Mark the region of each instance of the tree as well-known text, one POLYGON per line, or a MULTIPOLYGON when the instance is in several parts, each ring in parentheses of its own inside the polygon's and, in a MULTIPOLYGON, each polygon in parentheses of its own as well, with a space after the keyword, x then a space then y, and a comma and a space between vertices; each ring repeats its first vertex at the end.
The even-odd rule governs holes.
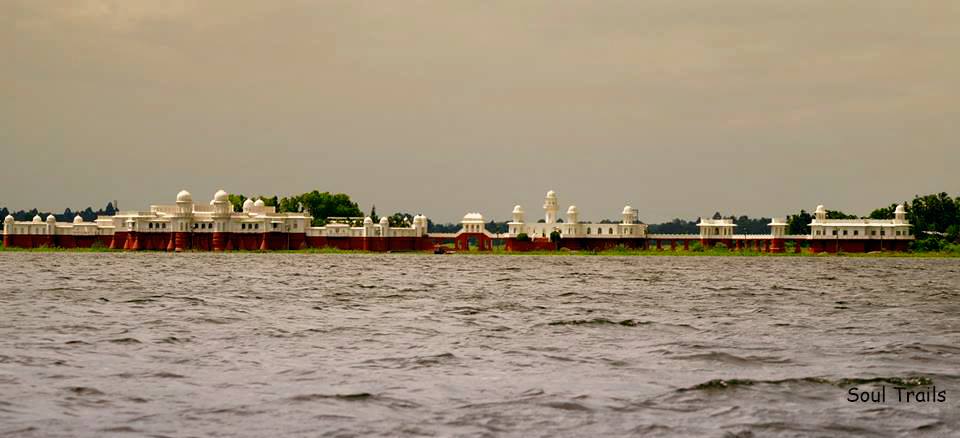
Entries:
POLYGON ((243 204, 247 199, 244 195, 238 194, 228 194, 228 199, 232 206, 234 212, 241 212, 243 204))
POLYGON ((804 210, 801 210, 799 214, 795 215, 791 215, 787 217, 787 232, 791 235, 807 235, 811 232, 809 224, 813 221, 813 216, 804 210))
POLYGON ((722 215, 718 212, 714 212, 716 213, 712 216, 712 219, 717 220, 722 219, 722 215))
POLYGON ((397 212, 392 215, 388 217, 390 227, 410 227, 413 222, 413 215, 408 213, 401 212, 397 212))
POLYGON ((379 217, 376 212, 376 209, 375 204, 373 204, 369 216, 373 221, 375 223, 379 222, 379 217))

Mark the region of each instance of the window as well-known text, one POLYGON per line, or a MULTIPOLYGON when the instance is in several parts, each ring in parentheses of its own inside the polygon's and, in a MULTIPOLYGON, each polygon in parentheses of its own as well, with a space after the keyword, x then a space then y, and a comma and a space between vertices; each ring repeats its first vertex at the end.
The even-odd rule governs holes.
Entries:
POLYGON ((876 231, 877 230, 871 230, 871 235, 874 236, 877 234, 876 231))
POLYGON ((843 230, 842 234, 846 236, 847 234, 848 236, 848 230, 843 230))
POLYGON ((880 235, 883 236, 885 235, 885 230, 880 230, 880 235))
POLYGON ((836 236, 837 234, 838 236, 838 231, 836 230, 832 230, 832 235, 836 236))
POLYGON ((148 226, 148 228, 152 229, 153 227, 153 223, 149 223, 148 226))
POLYGON ((295 222, 294 222, 292 227, 293 229, 297 229, 297 225, 299 225, 295 222))
POLYGON ((588 226, 586 229, 586 234, 589 234, 587 235, 591 234, 591 230, 588 226))
POLYGON ((254 224, 254 228, 257 229, 259 229, 259 224, 254 224))
POLYGON ((859 235, 859 230, 854 230, 853 233, 854 237, 855 236, 859 235))
POLYGON ((614 228, 609 228, 608 230, 608 234, 612 234, 610 235, 614 234, 613 229, 614 228))
POLYGON ((272 224, 273 229, 277 229, 279 224, 275 223, 272 224))
POLYGON ((598 235, 602 234, 602 228, 599 228, 598 226, 597 233, 598 235))
POLYGON ((901 233, 898 229, 896 232, 897 237, 898 236, 902 234, 901 233))
POLYGON ((715 228, 714 230, 714 234, 719 234, 719 228, 715 228))

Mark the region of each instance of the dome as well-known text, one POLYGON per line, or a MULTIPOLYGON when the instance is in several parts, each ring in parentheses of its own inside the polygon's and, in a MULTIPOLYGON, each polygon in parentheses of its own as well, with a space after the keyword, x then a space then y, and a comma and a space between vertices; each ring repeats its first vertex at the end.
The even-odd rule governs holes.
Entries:
POLYGON ((249 199, 245 200, 242 207, 243 211, 248 211, 255 205, 253 200, 249 199))
POLYGON ((903 204, 900 204, 896 206, 895 213, 905 213, 905 209, 903 204))
POLYGON ((567 209, 567 213, 568 215, 573 214, 577 214, 578 211, 576 206, 574 205, 572 205, 567 209))
POLYGON ((265 205, 264 201, 261 199, 257 199, 254 203, 253 205, 256 207, 264 207, 265 205))
POLYGON ((48 223, 52 223, 56 222, 56 219, 54 215, 53 214, 49 214, 46 219, 46 220, 48 223))
POLYGON ((389 219, 386 217, 381 217, 379 221, 379 224, 382 226, 389 226, 389 219))
POLYGON ((13 223, 15 220, 15 218, 11 215, 8 214, 5 218, 4 221, 4 223, 13 223))
POLYGON ((83 218, 79 215, 78 215, 74 217, 73 222, 74 224, 78 224, 83 223, 83 218))
POLYGON ((365 226, 366 225, 372 225, 373 223, 373 222, 372 218, 368 217, 365 217, 363 222, 365 226))
POLYGON ((524 212, 521 206, 519 205, 515 205, 512 212, 514 214, 523 214, 524 212))
POLYGON ((818 205, 816 208, 815 213, 825 213, 825 209, 823 205, 818 205))
POLYGON ((176 200, 176 202, 192 202, 192 196, 189 192, 185 190, 181 190, 177 195, 176 200))
POLYGON ((623 208, 622 213, 623 214, 632 214, 636 211, 629 205, 627 205, 623 208))
POLYGON ((480 213, 474 212, 472 213, 467 213, 463 218, 466 222, 466 220, 473 221, 483 221, 483 217, 480 213))
POLYGON ((549 190, 546 195, 547 198, 556 198, 557 196, 555 191, 551 190, 549 190))
POLYGON ((32 220, 35 223, 41 223, 42 221, 42 219, 39 214, 38 214, 34 216, 32 220))
POLYGON ((216 202, 228 202, 229 198, 229 197, 228 193, 221 189, 217 191, 214 195, 214 197, 213 201, 216 202))

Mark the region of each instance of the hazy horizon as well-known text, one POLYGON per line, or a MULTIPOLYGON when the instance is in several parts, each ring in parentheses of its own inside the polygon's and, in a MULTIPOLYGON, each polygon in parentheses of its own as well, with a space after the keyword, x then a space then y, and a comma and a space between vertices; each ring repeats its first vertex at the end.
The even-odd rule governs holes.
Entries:
POLYGON ((818 205, 860 215, 895 202, 934 192, 960 193, 960 149, 957 144, 960 109, 960 3, 943 1, 807 2, 725 1, 651 2, 509 1, 324 2, 87 0, 52 2, 13 0, 0 5, 0 49, 13 61, 0 70, 0 138, 5 166, 0 173, 0 206, 16 209, 100 208, 115 198, 125 210, 170 203, 181 188, 191 191, 196 202, 207 202, 217 189, 250 195, 292 195, 315 189, 349 194, 366 213, 374 203, 380 216, 400 210, 427 215, 436 222, 453 222, 469 211, 479 211, 488 219, 507 220, 514 204, 522 204, 530 221, 541 216, 544 192, 557 190, 562 211, 576 203, 584 220, 617 219, 624 204, 633 205, 646 223, 713 215, 783 216, 818 205))

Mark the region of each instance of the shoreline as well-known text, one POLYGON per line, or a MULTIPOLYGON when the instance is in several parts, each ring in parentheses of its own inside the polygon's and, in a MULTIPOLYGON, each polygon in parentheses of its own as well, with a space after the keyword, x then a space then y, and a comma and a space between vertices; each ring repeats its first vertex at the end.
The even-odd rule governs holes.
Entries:
MULTIPOLYGON (((227 254, 264 254, 269 253, 292 254, 364 254, 375 255, 384 254, 401 255, 408 254, 460 256, 531 256, 562 257, 577 256, 581 257, 610 256, 637 257, 662 257, 666 256, 685 257, 807 257, 813 258, 832 257, 877 258, 960 258, 960 251, 930 251, 912 252, 892 251, 861 253, 851 253, 845 252, 835 253, 787 252, 777 253, 715 249, 697 251, 687 250, 626 250, 584 251, 568 250, 546 251, 507 251, 500 249, 488 251, 455 251, 445 254, 434 254, 423 251, 389 251, 385 252, 356 250, 345 250, 333 248, 312 248, 297 250, 235 250, 212 253, 227 254)), ((132 253, 129 251, 102 247, 78 248, 41 247, 37 248, 0 248, 1 253, 132 253)), ((134 253, 144 253, 165 254, 169 251, 138 251, 134 253)), ((211 251, 194 250, 186 250, 181 253, 211 253, 211 251)))

